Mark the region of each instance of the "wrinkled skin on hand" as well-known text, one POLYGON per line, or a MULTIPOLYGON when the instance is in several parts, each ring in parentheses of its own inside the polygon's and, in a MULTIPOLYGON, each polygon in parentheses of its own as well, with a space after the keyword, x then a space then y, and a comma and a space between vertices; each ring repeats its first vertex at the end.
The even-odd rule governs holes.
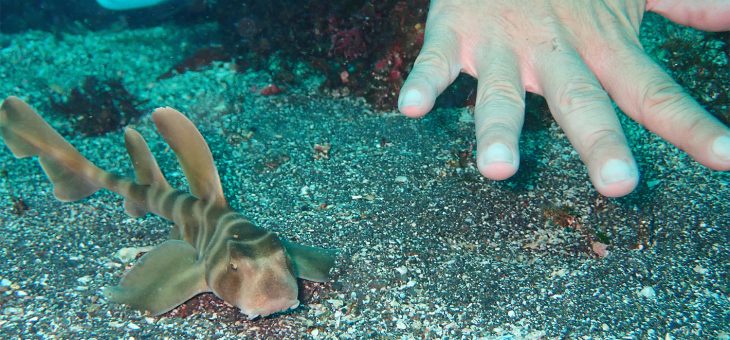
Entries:
POLYGON ((645 11, 652 10, 680 23, 707 30, 730 30, 730 1, 723 0, 590 0, 433 0, 427 20, 424 45, 400 93, 399 110, 407 116, 419 117, 430 111, 437 96, 463 71, 478 79, 475 119, 478 168, 484 176, 497 180, 505 179, 516 173, 519 162, 518 141, 524 119, 525 90, 545 96, 555 121, 560 125, 586 165, 594 187, 603 195, 615 197, 629 194, 639 181, 638 169, 611 103, 611 98, 631 118, 683 150, 705 166, 718 170, 730 170, 730 130, 707 112, 645 54, 638 39, 639 27, 645 11))

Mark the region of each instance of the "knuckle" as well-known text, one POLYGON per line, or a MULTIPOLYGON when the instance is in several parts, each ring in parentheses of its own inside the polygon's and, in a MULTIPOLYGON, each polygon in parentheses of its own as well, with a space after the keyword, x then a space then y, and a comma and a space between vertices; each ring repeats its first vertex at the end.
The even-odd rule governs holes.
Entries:
POLYGON ((625 137, 621 131, 618 131, 612 128, 605 128, 592 131, 585 136, 585 150, 587 155, 593 155, 598 154, 598 150, 615 148, 624 146, 626 143, 625 137))
POLYGON ((479 86, 475 106, 476 133, 478 137, 500 133, 519 134, 523 121, 525 106, 524 91, 515 84, 507 80, 493 80, 482 82, 479 86))
POLYGON ((648 120, 652 120, 652 117, 661 117, 662 120, 668 117, 675 118, 683 112, 686 108, 684 91, 677 85, 669 81, 647 81, 642 91, 641 102, 641 112, 638 120, 641 124, 646 125, 648 120))
POLYGON ((421 51, 414 62, 414 66, 424 66, 429 68, 429 69, 433 68, 448 69, 451 63, 450 58, 445 54, 444 49, 436 48, 431 48, 421 51))
POLYGON ((476 138, 479 140, 485 139, 489 140, 497 136, 510 136, 519 135, 519 128, 514 120, 506 119, 495 119, 485 123, 477 128, 475 132, 476 138))
POLYGON ((606 102, 607 95, 603 89, 595 82, 589 79, 580 79, 572 81, 566 82, 558 87, 555 93, 555 97, 560 110, 561 114, 566 115, 570 115, 575 113, 593 109, 606 102))
POLYGON ((524 111, 525 104, 524 97, 524 91, 514 84, 514 83, 507 80, 497 80, 495 81, 487 82, 479 88, 477 95, 475 106, 475 111, 491 105, 500 104, 506 104, 516 107, 516 110, 524 111))
MULTIPOLYGON (((706 127, 706 120, 704 116, 700 114, 690 114, 689 117, 685 117, 679 124, 673 124, 675 130, 674 135, 695 136, 701 136, 706 127)), ((682 138, 672 142, 678 147, 683 150, 687 151, 698 145, 698 139, 694 138, 682 138)), ((680 122, 677 120, 671 120, 669 121, 680 122)))
POLYGON ((452 79, 452 74, 451 70, 455 67, 452 62, 444 52, 439 49, 428 49, 421 52, 415 61, 409 79, 420 80, 432 85, 439 92, 446 88, 452 79))

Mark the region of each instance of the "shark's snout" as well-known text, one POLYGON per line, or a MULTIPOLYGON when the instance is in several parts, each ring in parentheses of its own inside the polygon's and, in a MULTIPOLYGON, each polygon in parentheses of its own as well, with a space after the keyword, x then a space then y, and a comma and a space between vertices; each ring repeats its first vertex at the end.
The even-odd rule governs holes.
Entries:
POLYGON ((270 300, 256 306, 245 306, 241 307, 241 311, 250 319, 254 319, 260 316, 267 316, 279 312, 295 309, 299 306, 299 301, 296 299, 288 299, 280 299, 270 300))

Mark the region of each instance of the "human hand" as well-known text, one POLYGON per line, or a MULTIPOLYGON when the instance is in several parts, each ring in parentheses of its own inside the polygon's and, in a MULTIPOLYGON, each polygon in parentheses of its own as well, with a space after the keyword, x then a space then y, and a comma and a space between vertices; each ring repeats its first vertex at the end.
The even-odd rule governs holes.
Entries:
POLYGON ((670 0, 610 0, 433 0, 430 5, 423 47, 400 93, 399 110, 409 117, 419 117, 430 111, 436 98, 462 71, 476 77, 478 82, 475 118, 477 145, 477 166, 484 176, 497 180, 506 179, 516 172, 519 164, 518 141, 524 119, 525 90, 545 96, 553 116, 586 164, 594 187, 603 195, 615 197, 629 194, 638 183, 638 170, 611 103, 611 98, 633 119, 686 152, 705 166, 718 170, 730 170, 730 130, 707 112, 644 53, 638 39, 639 26, 647 7, 681 23, 709 29, 730 29, 730 15, 715 16, 711 13, 730 13, 730 1, 715 0, 695 1, 670 0), (680 3, 694 3, 690 7, 680 3))
POLYGON ((655 12, 677 23, 708 31, 726 31, 730 30, 730 0, 724 0, 647 0, 646 3, 647 10, 655 12))

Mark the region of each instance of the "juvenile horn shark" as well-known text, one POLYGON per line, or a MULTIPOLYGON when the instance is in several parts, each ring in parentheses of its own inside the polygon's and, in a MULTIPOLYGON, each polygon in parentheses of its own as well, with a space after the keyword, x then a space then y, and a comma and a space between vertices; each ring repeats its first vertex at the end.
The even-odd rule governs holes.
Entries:
POLYGON ((28 105, 18 98, 10 96, 0 105, 0 136, 17 159, 37 155, 43 169, 53 185, 56 198, 62 201, 77 201, 103 188, 123 196, 125 209, 130 216, 140 217, 150 212, 175 222, 169 239, 141 257, 116 286, 104 288, 103 293, 109 300, 157 315, 167 312, 200 293, 211 292, 239 309, 251 319, 298 307, 298 288, 296 278, 320 282, 328 280, 335 256, 328 250, 300 245, 281 239, 274 233, 257 227, 239 213, 232 210, 224 197, 218 173, 207 144, 198 130, 183 114, 169 107, 155 109, 152 118, 162 136, 175 153, 189 182, 191 194, 173 188, 168 184, 146 142, 138 132, 130 128, 124 129, 125 144, 134 166, 136 181, 120 177, 99 168, 83 156, 28 105))

